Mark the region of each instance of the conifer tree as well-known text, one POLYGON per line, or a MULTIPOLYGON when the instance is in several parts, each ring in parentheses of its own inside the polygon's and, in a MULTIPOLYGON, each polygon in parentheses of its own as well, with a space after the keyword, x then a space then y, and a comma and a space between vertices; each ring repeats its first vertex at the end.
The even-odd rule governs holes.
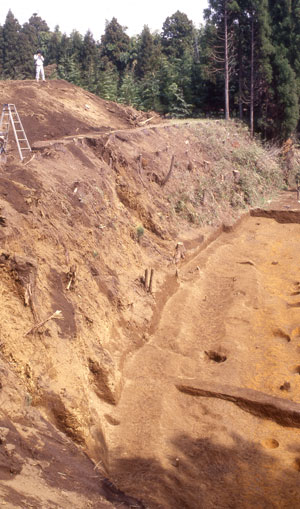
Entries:
POLYGON ((96 63, 96 58, 97 50, 96 43, 90 30, 88 30, 85 35, 82 46, 80 58, 81 62, 82 76, 83 77, 82 82, 84 86, 88 88, 93 85, 95 81, 96 63))
POLYGON ((70 38, 70 50, 71 54, 79 66, 81 63, 83 48, 83 44, 84 44, 82 35, 76 30, 73 30, 70 35, 69 40, 70 38))
POLYGON ((169 105, 168 109, 173 115, 182 116, 184 111, 190 113, 190 109, 186 105, 191 102, 192 96, 191 84, 192 80, 192 69, 194 54, 194 45, 196 37, 196 33, 192 21, 183 13, 179 11, 166 19, 163 25, 163 30, 161 36, 162 42, 161 44, 163 52, 167 58, 173 73, 171 85, 163 93, 162 103, 168 97, 167 102, 169 105))
POLYGON ((275 91, 272 112, 272 120, 274 127, 270 132, 270 136, 286 140, 296 129, 299 119, 299 104, 297 92, 297 86, 295 74, 288 60, 279 49, 275 55, 273 65, 273 86, 275 91))
POLYGON ((134 75, 132 71, 127 71, 124 76, 120 87, 118 97, 118 101, 124 104, 129 105, 136 108, 139 108, 141 102, 139 98, 139 91, 137 83, 134 78, 134 75))
POLYGON ((112 18, 111 22, 106 22, 105 32, 101 39, 101 43, 100 47, 101 55, 102 60, 105 67, 110 63, 114 65, 120 74, 125 70, 128 60, 129 56, 130 42, 130 38, 125 32, 126 28, 122 27, 118 22, 116 18, 112 18))
POLYGON ((70 49, 61 55, 57 66, 57 70, 59 78, 64 79, 78 86, 82 86, 82 79, 80 69, 80 64, 78 60, 75 55, 71 53, 70 49))
POLYGON ((268 121, 268 104, 270 103, 272 92, 271 88, 272 76, 272 70, 271 61, 273 57, 274 50, 271 39, 271 23, 268 8, 268 0, 238 0, 237 21, 238 58, 237 61, 238 71, 239 109, 241 118, 242 111, 245 105, 249 110, 249 120, 251 133, 254 134, 254 124, 259 125, 262 130, 268 121))
POLYGON ((61 55, 61 51, 60 47, 62 39, 62 34, 58 25, 57 25, 54 30, 55 31, 51 33, 48 43, 47 48, 47 59, 49 64, 57 64, 59 63, 59 59, 61 55))
POLYGON ((26 35, 31 46, 34 52, 34 53, 39 49, 44 51, 46 49, 42 47, 43 41, 43 34, 49 32, 49 28, 46 22, 41 17, 34 13, 29 19, 29 21, 23 25, 21 31, 26 35))
POLYGON ((291 38, 290 57, 290 61, 293 69, 295 73, 297 85, 297 92, 298 98, 300 95, 300 0, 292 0, 291 7, 291 38))
POLYGON ((173 82, 169 87, 168 92, 170 100, 169 111, 172 117, 178 118, 182 118, 190 116, 191 112, 191 106, 186 102, 184 97, 183 90, 179 87, 178 87, 177 83, 173 82))
POLYGON ((279 3, 274 0, 269 0, 269 6, 272 23, 272 32, 273 42, 275 49, 275 56, 272 63, 273 67, 273 80, 274 98, 272 112, 272 116, 274 127, 270 134, 285 139, 290 136, 297 126, 299 115, 299 101, 297 91, 297 83, 296 76, 291 64, 291 59, 293 37, 292 26, 292 5, 290 0, 283 0, 279 3))
POLYGON ((193 59, 192 48, 187 48, 180 59, 179 58, 173 59, 173 64, 175 72, 175 79, 177 86, 181 91, 185 100, 189 103, 192 101, 192 77, 193 59))
POLYGON ((64 33, 65 34, 61 34, 59 42, 57 49, 57 64, 58 66, 62 66, 63 64, 67 59, 70 54, 70 40, 68 36, 64 33))
POLYGON ((171 104, 174 95, 172 90, 172 86, 175 82, 176 85, 176 73, 173 65, 166 56, 162 56, 160 62, 160 66, 157 72, 157 77, 159 82, 160 94, 160 100, 162 107, 162 112, 167 113, 171 104))
POLYGON ((282 46, 285 50, 286 54, 290 51, 292 31, 291 30, 292 26, 291 9, 291 0, 269 0, 268 5, 270 16, 272 20, 273 33, 272 34, 273 44, 277 46, 282 46))
POLYGON ((160 50, 154 40, 154 38, 149 29, 147 25, 145 25, 138 39, 137 44, 137 62, 135 68, 135 75, 139 78, 144 78, 149 72, 153 72, 157 69, 158 65, 158 61, 160 50))
POLYGON ((8 78, 17 79, 20 77, 20 66, 21 62, 20 57, 20 31, 21 27, 18 21, 14 16, 11 10, 9 10, 3 27, 3 74, 6 79, 8 78))
POLYGON ((163 107, 161 102, 160 89, 160 84, 159 79, 157 73, 150 72, 139 82, 139 91, 141 103, 141 109, 146 111, 153 110, 159 113, 163 111, 163 107))
POLYGON ((205 10, 205 17, 210 26, 207 34, 211 37, 210 70, 211 74, 223 74, 224 78, 225 115, 226 120, 230 118, 230 80, 235 71, 236 65, 236 47, 235 26, 234 22, 236 18, 236 12, 238 8, 236 0, 209 0, 209 8, 205 10))
POLYGON ((211 54, 212 38, 214 41, 214 33, 212 37, 210 33, 216 27, 212 27, 210 23, 208 23, 201 28, 197 34, 197 46, 198 46, 193 63, 191 73, 191 82, 192 102, 194 106, 194 111, 196 115, 217 115, 224 107, 224 82, 223 73, 211 73, 211 54))
POLYGON ((36 46, 32 44, 26 33, 20 30, 19 37, 19 56, 20 62, 18 66, 18 79, 33 79, 35 75, 35 68, 34 61, 33 57, 36 52, 36 46))
POLYGON ((161 35, 162 39, 162 47, 164 52, 167 56, 181 59, 188 50, 190 51, 193 45, 194 35, 194 27, 192 21, 188 19, 187 15, 178 10, 171 16, 166 18, 162 28, 163 30, 161 35))
POLYGON ((100 71, 97 82, 96 86, 95 91, 100 97, 107 100, 116 101, 118 97, 118 92, 119 74, 116 68, 110 64, 104 71, 100 71))

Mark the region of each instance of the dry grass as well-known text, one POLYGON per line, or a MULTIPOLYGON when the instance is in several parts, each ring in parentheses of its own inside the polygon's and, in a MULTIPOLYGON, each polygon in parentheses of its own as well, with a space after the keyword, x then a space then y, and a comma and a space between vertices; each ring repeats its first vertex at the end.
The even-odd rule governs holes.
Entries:
POLYGON ((204 120, 191 128, 199 141, 199 148, 205 156, 209 163, 197 176, 197 181, 193 186, 177 192, 173 203, 175 212, 190 222, 200 224, 214 224, 221 221, 224 214, 237 215, 241 210, 256 206, 261 206, 294 180, 297 163, 288 169, 288 179, 285 162, 281 155, 280 147, 263 145, 260 141, 251 138, 248 129, 244 124, 234 121, 220 121, 204 120))

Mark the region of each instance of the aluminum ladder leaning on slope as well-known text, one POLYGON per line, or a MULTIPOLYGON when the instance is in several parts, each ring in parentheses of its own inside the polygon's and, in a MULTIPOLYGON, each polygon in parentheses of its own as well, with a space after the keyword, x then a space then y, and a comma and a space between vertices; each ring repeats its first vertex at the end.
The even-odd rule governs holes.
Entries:
POLYGON ((5 152, 7 145, 8 141, 9 127, 11 123, 14 134, 21 162, 25 156, 24 151, 32 151, 28 141, 27 137, 16 108, 14 104, 4 104, 3 107, 0 122, 0 128, 1 134, 4 138, 4 145, 3 147, 5 152))

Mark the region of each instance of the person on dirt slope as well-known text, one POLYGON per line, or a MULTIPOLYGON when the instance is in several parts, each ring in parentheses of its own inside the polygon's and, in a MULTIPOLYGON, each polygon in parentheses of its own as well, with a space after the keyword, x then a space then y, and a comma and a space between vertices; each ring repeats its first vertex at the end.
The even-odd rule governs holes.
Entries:
POLYGON ((34 54, 34 58, 36 69, 36 81, 39 81, 39 76, 41 75, 42 80, 45 81, 44 67, 43 66, 44 58, 40 50, 39 49, 35 55, 34 54))

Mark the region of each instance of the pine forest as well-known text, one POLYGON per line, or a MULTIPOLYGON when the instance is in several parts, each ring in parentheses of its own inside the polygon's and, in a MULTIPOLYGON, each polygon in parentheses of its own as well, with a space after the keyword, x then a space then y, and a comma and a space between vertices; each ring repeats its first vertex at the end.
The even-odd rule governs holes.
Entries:
POLYGON ((252 134, 257 133, 263 139, 284 140, 297 133, 299 125, 300 67, 300 0, 209 0, 209 6, 204 13, 204 24, 197 29, 183 12, 178 11, 166 18, 161 31, 152 33, 146 24, 139 35, 130 38, 115 17, 106 22, 104 33, 98 42, 89 30, 84 36, 75 30, 69 36, 61 32, 58 25, 53 32, 41 17, 34 13, 27 22, 21 26, 10 9, 0 30, 0 76, 2 80, 34 79, 33 55, 39 49, 44 54, 47 79, 63 79, 84 88, 105 99, 119 102, 144 111, 155 111, 168 117, 183 118, 188 117, 237 118, 247 123, 252 134))

